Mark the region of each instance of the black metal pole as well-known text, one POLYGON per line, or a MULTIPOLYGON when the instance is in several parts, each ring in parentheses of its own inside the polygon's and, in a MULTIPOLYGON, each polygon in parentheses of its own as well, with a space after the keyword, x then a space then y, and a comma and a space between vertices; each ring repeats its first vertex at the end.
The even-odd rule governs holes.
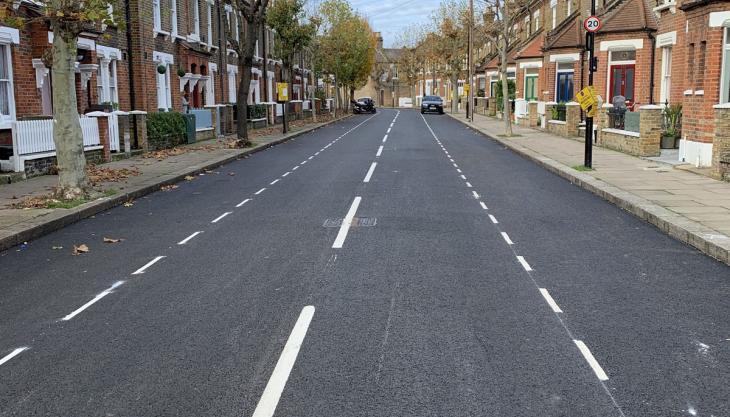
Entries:
MULTIPOLYGON (((587 168, 592 168, 592 158, 593 136, 593 117, 586 115, 585 147, 584 158, 584 166, 587 168)), ((593 85, 593 74, 595 66, 594 49, 594 33, 587 33, 587 48, 589 52, 589 63, 588 67, 589 71, 588 83, 589 87, 593 85)), ((595 0, 591 0, 591 16, 594 16, 596 12, 596 7, 595 0)))

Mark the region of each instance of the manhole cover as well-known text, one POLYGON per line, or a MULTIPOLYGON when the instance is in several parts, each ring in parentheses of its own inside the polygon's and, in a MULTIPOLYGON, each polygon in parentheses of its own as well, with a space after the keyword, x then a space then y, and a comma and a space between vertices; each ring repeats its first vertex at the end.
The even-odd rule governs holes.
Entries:
MULTIPOLYGON (((370 227, 375 226, 377 222, 377 218, 359 217, 354 217, 350 227, 370 227)), ((341 227, 343 219, 339 219, 326 219, 323 225, 325 227, 341 227)))

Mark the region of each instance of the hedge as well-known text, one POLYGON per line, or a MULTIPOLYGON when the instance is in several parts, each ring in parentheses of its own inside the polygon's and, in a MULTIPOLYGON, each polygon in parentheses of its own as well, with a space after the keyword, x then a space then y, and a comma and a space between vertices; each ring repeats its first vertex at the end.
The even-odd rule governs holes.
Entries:
POLYGON ((159 112, 147 114, 147 131, 149 147, 153 150, 170 148, 187 142, 186 133, 186 126, 184 118, 182 114, 178 112, 159 112))

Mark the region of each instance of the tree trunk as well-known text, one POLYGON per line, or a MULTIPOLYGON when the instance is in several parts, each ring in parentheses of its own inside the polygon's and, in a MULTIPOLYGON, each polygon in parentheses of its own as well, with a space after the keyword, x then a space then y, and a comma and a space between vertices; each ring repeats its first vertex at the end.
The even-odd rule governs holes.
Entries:
POLYGON ((454 88, 452 88, 452 113, 454 114, 458 113, 458 102, 459 98, 458 83, 458 74, 453 74, 452 77, 451 82, 452 80, 452 86, 457 86, 454 88))
MULTIPOLYGON (((286 62, 282 61, 282 74, 284 81, 287 85, 287 98, 291 93, 292 88, 291 83, 291 61, 287 58, 286 62)), ((288 105, 288 101, 282 103, 283 109, 282 113, 283 134, 289 132, 289 122, 287 116, 288 105)))
POLYGON ((505 132, 505 136, 513 136, 511 118, 511 107, 509 95, 509 89, 507 73, 506 52, 502 52, 502 82, 503 106, 503 116, 505 132))
POLYGON ((56 149, 57 164, 59 180, 58 195, 64 199, 73 199, 86 195, 88 188, 88 178, 85 171, 86 163, 83 145, 83 138, 77 108, 77 102, 75 82, 75 67, 77 52, 77 37, 71 34, 67 34, 62 28, 54 27, 55 34, 52 47, 52 84, 54 115, 53 122, 53 138, 56 149))
POLYGON ((253 58, 255 50, 255 46, 260 28, 255 22, 247 22, 246 27, 245 39, 242 54, 239 51, 239 68, 242 73, 237 96, 237 117, 238 121, 237 130, 237 137, 236 146, 243 147, 249 145, 248 128, 247 120, 248 114, 248 98, 252 76, 253 58))

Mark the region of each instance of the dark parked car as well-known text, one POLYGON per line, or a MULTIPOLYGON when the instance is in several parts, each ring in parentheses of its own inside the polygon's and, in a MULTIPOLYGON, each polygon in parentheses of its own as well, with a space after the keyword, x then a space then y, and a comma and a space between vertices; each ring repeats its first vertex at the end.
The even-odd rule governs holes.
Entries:
POLYGON ((444 114, 443 101, 441 97, 435 96, 427 96, 422 100, 421 107, 421 113, 423 114, 427 112, 437 112, 440 114, 444 114))

